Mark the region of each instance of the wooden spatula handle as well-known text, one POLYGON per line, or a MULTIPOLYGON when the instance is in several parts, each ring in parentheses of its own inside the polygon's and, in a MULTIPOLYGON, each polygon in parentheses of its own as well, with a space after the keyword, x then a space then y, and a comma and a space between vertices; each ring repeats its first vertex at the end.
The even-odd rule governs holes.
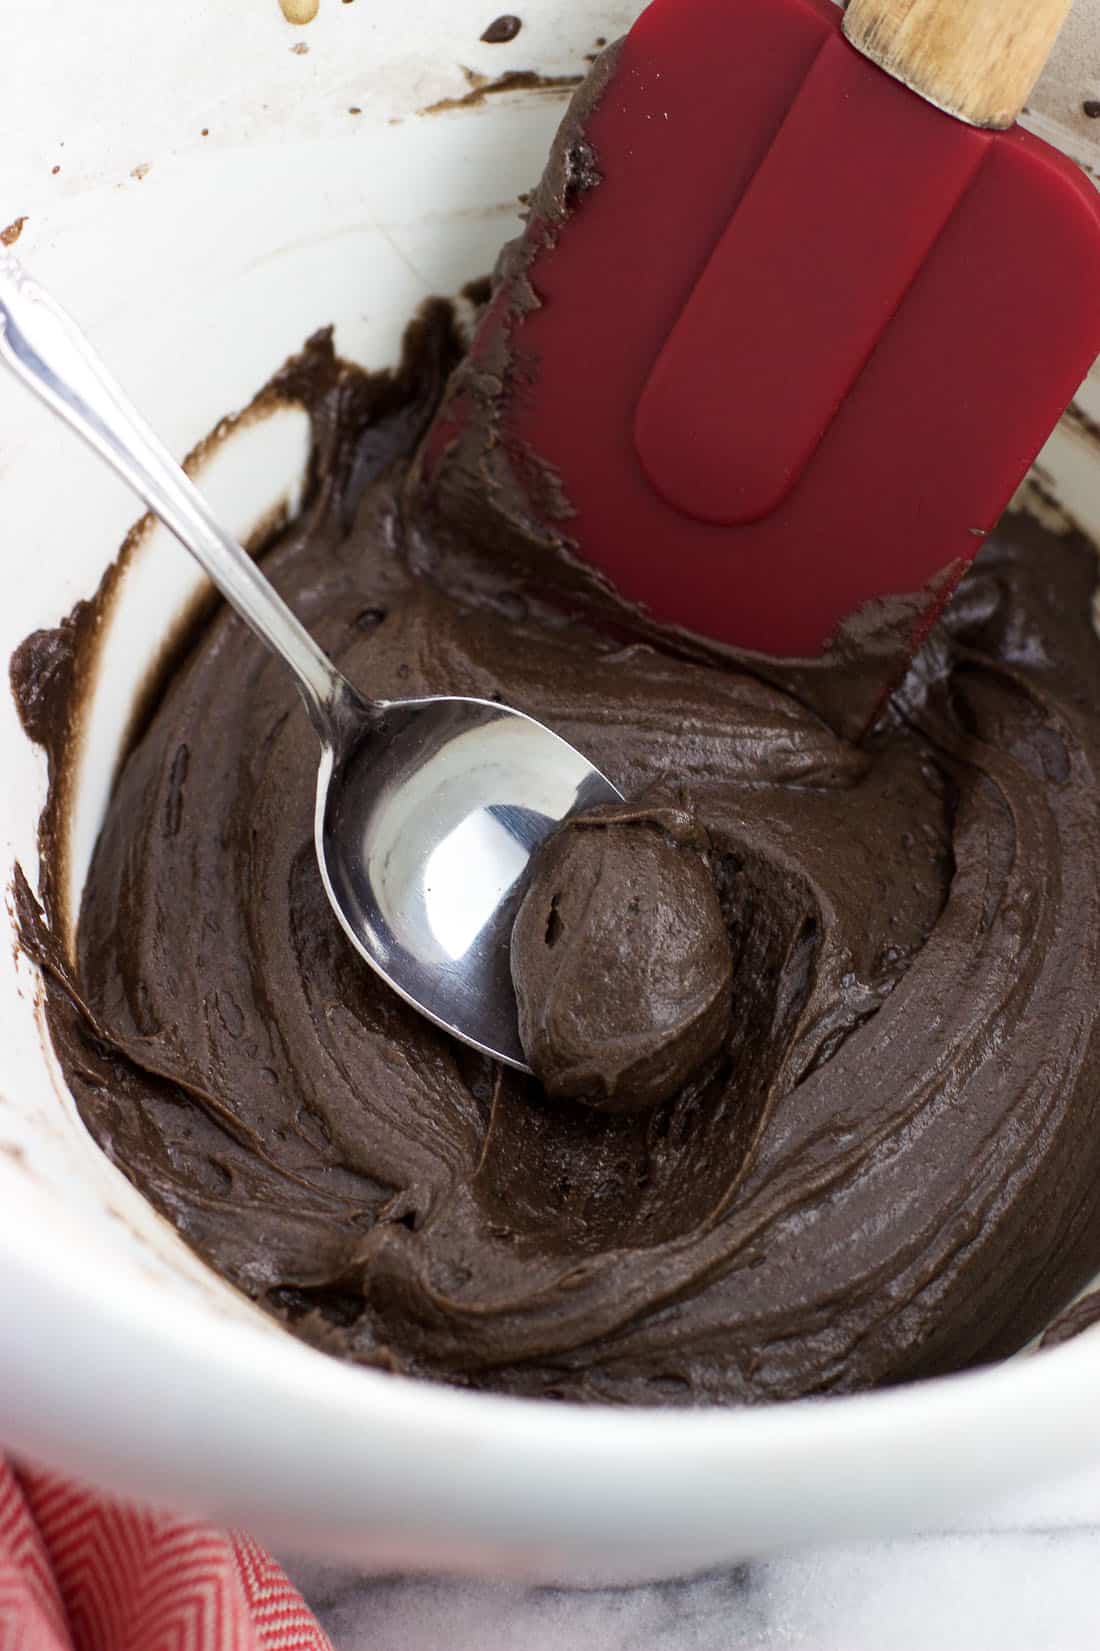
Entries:
POLYGON ((849 0, 843 27, 848 40, 867 57, 934 105, 974 126, 994 128, 1009 127, 1022 110, 1048 58, 1073 0, 849 0))

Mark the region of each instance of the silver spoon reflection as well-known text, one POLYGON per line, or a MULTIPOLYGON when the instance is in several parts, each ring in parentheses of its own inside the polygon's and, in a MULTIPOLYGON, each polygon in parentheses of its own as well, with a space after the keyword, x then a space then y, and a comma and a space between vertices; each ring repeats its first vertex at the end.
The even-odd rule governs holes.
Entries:
POLYGON ((510 934, 532 854, 575 811, 621 797, 616 788, 578 752, 534 719, 499 704, 458 696, 383 702, 366 698, 333 666, 237 542, 218 525, 198 491, 115 385, 74 323, 9 254, 0 257, 0 359, 109 463, 195 558, 228 602, 294 674, 322 747, 315 814, 315 844, 322 880, 336 916, 361 955, 401 997, 446 1031, 499 1060, 526 1071, 510 969, 510 934))

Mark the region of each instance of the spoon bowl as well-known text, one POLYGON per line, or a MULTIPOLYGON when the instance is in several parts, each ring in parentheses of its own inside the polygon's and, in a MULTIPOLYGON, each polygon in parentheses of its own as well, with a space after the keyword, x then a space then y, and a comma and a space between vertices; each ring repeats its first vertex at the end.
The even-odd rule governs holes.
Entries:
POLYGON ((542 724, 507 706, 472 698, 438 697, 360 706, 334 750, 325 750, 319 775, 316 816, 316 850, 328 896, 345 932, 362 956, 400 996, 441 1027, 501 1062, 528 1071, 518 1034, 516 1006, 510 971, 510 934, 532 857, 550 834, 570 815, 621 795, 582 755, 542 724))
POLYGON ((621 798, 616 788, 577 751, 534 719, 493 701, 454 697, 377 702, 357 691, 328 659, 240 545, 220 526, 191 481, 140 417, 61 307, 8 254, 0 256, 0 359, 120 475, 200 564, 227 601, 294 675, 321 746, 314 840, 324 887, 340 924, 365 961, 408 1003, 448 1032, 489 1056, 525 1071, 509 957, 511 928, 532 857, 548 836, 574 812, 621 798))

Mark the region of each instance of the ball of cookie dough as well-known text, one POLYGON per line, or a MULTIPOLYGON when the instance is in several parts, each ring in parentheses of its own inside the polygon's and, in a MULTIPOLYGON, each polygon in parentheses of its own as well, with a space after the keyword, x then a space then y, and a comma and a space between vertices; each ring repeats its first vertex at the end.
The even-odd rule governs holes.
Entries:
POLYGON ((568 821, 541 849, 512 931, 511 966, 518 1001, 520 1037, 530 1066, 550 1095, 578 1100, 605 1111, 628 1112, 652 1108, 669 1099, 717 1059, 731 1022, 733 968, 729 938, 708 857, 707 836, 688 810, 669 804, 624 804, 604 807, 568 821))

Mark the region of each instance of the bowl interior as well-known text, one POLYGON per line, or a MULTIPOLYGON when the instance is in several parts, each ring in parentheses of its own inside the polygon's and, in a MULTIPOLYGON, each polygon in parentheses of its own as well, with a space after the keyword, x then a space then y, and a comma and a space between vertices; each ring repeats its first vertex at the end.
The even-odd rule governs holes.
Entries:
MULTIPOLYGON (((419 300, 484 274, 517 221, 517 198, 539 174, 569 86, 493 90, 494 79, 524 69, 555 80, 580 74, 599 40, 621 34, 641 7, 635 0, 559 0, 533 7, 516 42, 502 49, 479 40, 495 9, 473 0, 420 0, 415 9, 326 4, 309 28, 290 29, 274 0, 230 8, 215 0, 165 10, 152 31, 143 0, 114 0, 112 31, 89 41, 80 0, 45 0, 6 48, 10 122, 25 134, 19 155, 5 157, 0 223, 26 216, 17 251, 78 318, 172 449, 184 454, 251 396, 318 325, 333 322, 340 352, 371 367, 394 360, 401 332, 419 300), (78 107, 65 88, 87 87, 78 107), (187 99, 165 92, 188 81, 187 99)), ((40 1231, 50 1269, 75 1247, 109 1279, 118 1335, 148 1310, 150 1284, 198 1325, 241 1324, 295 1370, 322 1365, 211 1273, 95 1147, 75 1111, 44 1035, 38 978, 9 941, 0 951, 5 1036, 0 1071, 0 1235, 40 1231)), ((0 650, 6 658, 29 631, 53 624, 95 589, 137 514, 131 500, 107 473, 13 383, 0 380, 0 474, 10 584, 0 618, 0 650)), ((136 699, 176 620, 202 586, 188 559, 159 528, 147 527, 133 539, 103 636, 73 759, 73 797, 66 864, 70 925, 136 699)), ((196 477, 242 538, 299 498, 309 437, 303 413, 284 407, 223 432, 196 463, 196 477)), ((1100 64, 1100 0, 1081 0, 1032 106, 1032 125, 1100 173, 1100 123, 1082 112, 1100 85, 1081 65, 1100 64)), ((1041 458, 1027 499, 1054 518, 1070 517, 1100 540, 1100 376, 1094 374, 1041 458)), ((5 694, 0 703, 0 748, 7 782, 0 800, 0 853, 35 880, 37 819, 45 796, 46 768, 5 694)), ((78 1309, 94 1319, 102 1302, 91 1271, 78 1309)), ((451 1394, 480 1418, 501 1412, 451 1394)), ((538 1429, 541 1407, 512 1407, 538 1429)), ((48 1432, 9 1441, 39 1449, 48 1432)))

